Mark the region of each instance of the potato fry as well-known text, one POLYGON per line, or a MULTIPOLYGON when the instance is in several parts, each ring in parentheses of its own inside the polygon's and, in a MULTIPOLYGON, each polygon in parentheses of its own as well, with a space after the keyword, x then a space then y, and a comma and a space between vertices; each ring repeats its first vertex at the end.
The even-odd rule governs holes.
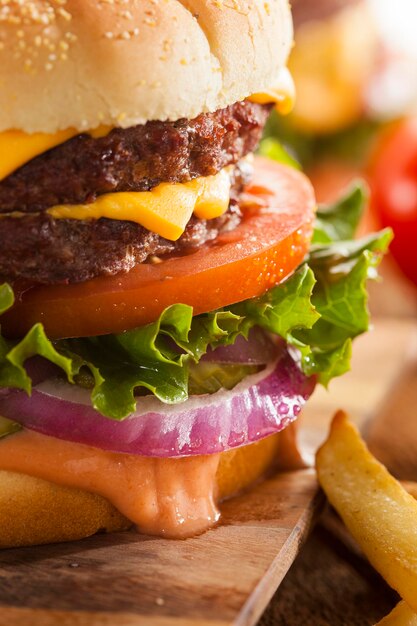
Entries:
POLYGON ((329 500, 337 511, 373 566, 410 606, 417 613, 417 502, 389 473, 369 452, 358 431, 343 412, 338 412, 334 418, 328 439, 318 451, 316 459, 318 479, 329 500))
POLYGON ((381 620, 376 626, 417 626, 417 614, 413 612, 407 604, 403 601, 398 603, 391 613, 381 620))

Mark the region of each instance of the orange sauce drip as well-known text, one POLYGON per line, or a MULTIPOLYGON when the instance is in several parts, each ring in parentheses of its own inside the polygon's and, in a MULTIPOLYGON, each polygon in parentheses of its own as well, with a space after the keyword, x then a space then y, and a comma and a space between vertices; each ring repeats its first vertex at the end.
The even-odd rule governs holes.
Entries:
POLYGON ((110 452, 46 436, 26 429, 0 441, 0 469, 28 474, 60 485, 79 488, 105 497, 143 533, 176 538, 192 536, 203 532, 217 522, 219 515, 215 500, 216 490, 216 475, 220 455, 200 456, 172 459, 161 459, 110 452))

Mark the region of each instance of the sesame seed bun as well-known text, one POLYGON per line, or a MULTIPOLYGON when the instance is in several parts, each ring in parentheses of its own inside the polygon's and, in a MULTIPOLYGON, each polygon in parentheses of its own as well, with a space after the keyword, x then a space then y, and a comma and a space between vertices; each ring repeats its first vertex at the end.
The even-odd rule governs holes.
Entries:
POLYGON ((90 0, 28 0, 24 2, 5 0, 0 6, 0 131, 14 128, 28 132, 53 132, 72 127, 83 131, 103 125, 127 127, 153 120, 173 120, 219 109, 272 86, 285 63, 292 44, 292 24, 288 0, 90 0))

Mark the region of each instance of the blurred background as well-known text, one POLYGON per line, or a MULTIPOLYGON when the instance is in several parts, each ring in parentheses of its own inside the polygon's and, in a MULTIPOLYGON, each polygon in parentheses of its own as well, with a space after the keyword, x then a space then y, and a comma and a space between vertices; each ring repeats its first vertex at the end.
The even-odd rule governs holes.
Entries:
POLYGON ((352 180, 359 177, 366 179, 370 188, 369 206, 361 227, 362 233, 390 225, 396 233, 389 257, 385 260, 382 269, 384 285, 371 285, 371 311, 383 315, 408 316, 417 315, 417 0, 291 0, 295 25, 295 44, 290 61, 290 68, 296 85, 297 99, 294 111, 286 117, 273 114, 261 150, 270 155, 284 150, 303 167, 313 182, 319 202, 331 201, 340 196, 352 180))

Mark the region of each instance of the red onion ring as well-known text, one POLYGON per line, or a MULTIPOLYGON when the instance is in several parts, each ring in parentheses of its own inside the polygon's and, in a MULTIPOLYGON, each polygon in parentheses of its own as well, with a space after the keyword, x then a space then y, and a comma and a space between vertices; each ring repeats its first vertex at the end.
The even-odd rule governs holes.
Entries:
POLYGON ((28 375, 31 379, 33 385, 36 385, 51 377, 59 375, 60 371, 60 368, 50 361, 40 356, 35 356, 30 358, 25 362, 24 366, 26 371, 28 375))
POLYGON ((90 406, 87 391, 56 380, 44 382, 34 388, 31 397, 19 390, 10 390, 7 396, 0 396, 0 414, 40 433, 59 438, 117 452, 156 457, 175 457, 216 453, 251 443, 282 430, 296 419, 302 407, 314 389, 315 380, 304 375, 288 352, 284 352, 279 361, 262 372, 246 378, 231 391, 223 390, 211 395, 194 396, 181 405, 164 405, 154 397, 145 397, 140 399, 141 410, 120 422, 104 417, 90 406))
POLYGON ((202 358, 202 360, 214 363, 252 365, 264 365, 274 360, 278 357, 279 353, 285 346, 284 341, 275 342, 263 331, 260 328, 256 327, 250 330, 247 341, 243 336, 238 336, 233 344, 228 346, 222 346, 215 349, 208 348, 207 352, 202 358))
MULTIPOLYGON (((34 356, 27 359, 24 365, 26 371, 31 381, 33 386, 38 384, 54 376, 56 376, 61 372, 60 368, 53 363, 42 357, 38 356, 34 356)), ((10 393, 10 389, 6 388, 0 388, 0 395, 7 395, 10 393)))

